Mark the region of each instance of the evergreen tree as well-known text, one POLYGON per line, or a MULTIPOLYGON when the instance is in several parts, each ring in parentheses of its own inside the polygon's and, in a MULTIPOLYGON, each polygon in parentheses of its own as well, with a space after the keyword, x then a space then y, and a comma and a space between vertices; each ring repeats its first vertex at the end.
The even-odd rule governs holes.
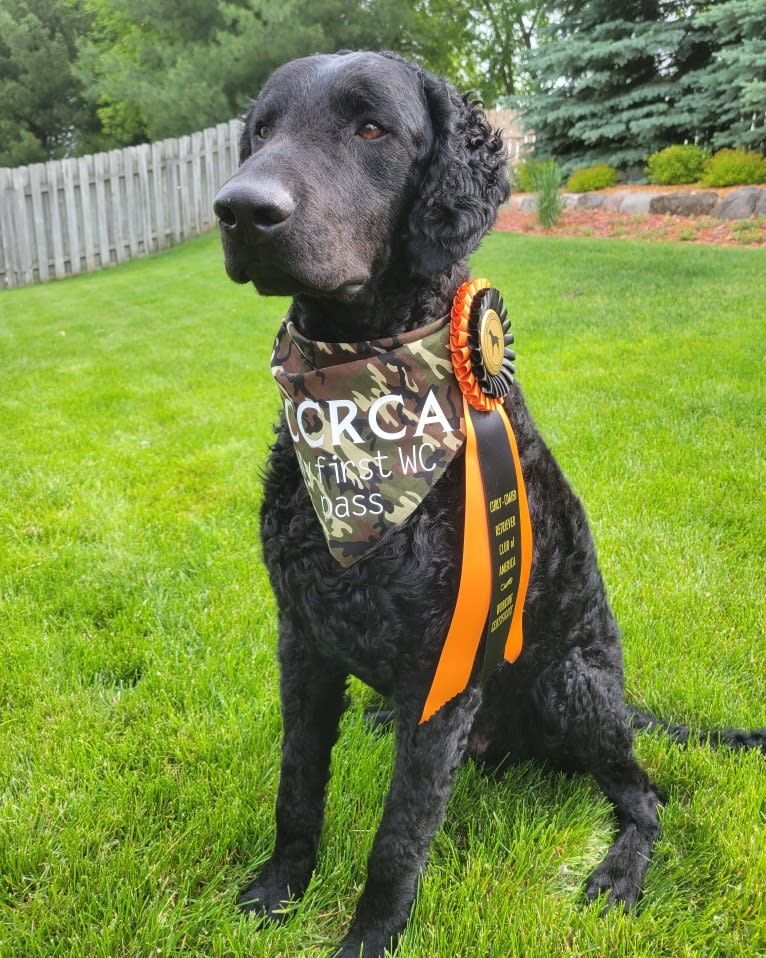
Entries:
POLYGON ((766 0, 722 0, 696 16, 696 26, 717 49, 706 69, 693 72, 685 77, 684 96, 679 106, 687 115, 697 140, 713 148, 745 146, 766 152, 766 0))
POLYGON ((688 137, 688 118, 676 107, 681 91, 678 79, 707 67, 713 50, 707 35, 694 29, 695 8, 678 0, 574 0, 542 35, 539 47, 530 53, 528 68, 537 78, 541 90, 526 102, 526 121, 537 137, 536 153, 555 156, 567 170, 606 161, 625 169, 642 163, 646 155, 671 144, 682 142, 688 137))

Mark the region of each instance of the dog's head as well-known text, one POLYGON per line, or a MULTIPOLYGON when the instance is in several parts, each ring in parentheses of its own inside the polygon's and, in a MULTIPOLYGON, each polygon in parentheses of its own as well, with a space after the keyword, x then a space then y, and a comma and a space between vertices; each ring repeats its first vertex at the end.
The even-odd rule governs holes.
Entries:
POLYGON ((252 281, 261 294, 326 297, 348 303, 356 299, 385 265, 395 261, 412 275, 425 277, 444 271, 468 255, 494 223, 499 205, 508 197, 506 159, 500 137, 489 128, 483 113, 442 79, 390 54, 347 53, 315 56, 287 63, 274 72, 249 110, 242 135, 239 171, 222 187, 215 201, 229 277, 240 283, 252 281))

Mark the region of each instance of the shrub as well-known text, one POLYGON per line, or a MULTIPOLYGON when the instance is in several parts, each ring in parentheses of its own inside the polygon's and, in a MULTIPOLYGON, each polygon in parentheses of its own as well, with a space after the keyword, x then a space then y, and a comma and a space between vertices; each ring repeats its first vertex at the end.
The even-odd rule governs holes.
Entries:
POLYGON ((532 174, 532 181, 534 188, 538 193, 538 217, 541 224, 544 228, 550 228, 557 222, 564 208, 564 203, 558 192, 564 175, 555 160, 547 160, 536 164, 532 174))
POLYGON ((706 161, 701 181, 703 185, 720 187, 745 184, 758 184, 766 182, 766 159, 759 153, 742 149, 722 149, 706 161))
POLYGON ((700 178, 703 172, 705 162, 710 158, 710 153, 699 146, 689 144, 668 147, 649 156, 647 162, 647 176, 650 182, 661 185, 671 185, 696 183, 700 178))
POLYGON ((615 185, 618 179, 618 171, 606 163, 602 163, 594 166, 574 171, 567 180, 567 190, 578 193, 602 189, 615 185))

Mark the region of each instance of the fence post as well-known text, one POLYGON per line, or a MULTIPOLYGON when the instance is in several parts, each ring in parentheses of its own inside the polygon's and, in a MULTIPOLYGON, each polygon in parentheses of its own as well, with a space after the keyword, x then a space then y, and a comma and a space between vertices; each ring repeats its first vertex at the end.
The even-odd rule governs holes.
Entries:
POLYGON ((33 265, 34 261, 30 231, 30 218, 27 214, 26 205, 26 193, 29 177, 29 167, 25 167, 11 170, 12 188, 10 192, 11 228, 11 237, 16 237, 16 285, 24 285, 35 282, 33 265))
POLYGON ((7 288, 17 285, 16 279, 17 267, 14 246, 10 239, 14 236, 11 208, 13 196, 12 171, 8 168, 0 168, 0 268, 3 272, 0 276, 0 285, 7 288))

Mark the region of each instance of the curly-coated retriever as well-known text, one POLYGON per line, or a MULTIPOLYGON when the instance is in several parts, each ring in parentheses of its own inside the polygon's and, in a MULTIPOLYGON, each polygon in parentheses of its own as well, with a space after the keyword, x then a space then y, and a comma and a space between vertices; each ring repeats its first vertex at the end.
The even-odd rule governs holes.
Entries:
MULTIPOLYGON (((467 687, 426 722, 419 721, 455 605, 463 541, 464 465, 459 454, 417 509, 358 561, 343 566, 330 553, 297 460, 289 423, 284 417, 271 455, 262 510, 262 545, 280 613, 279 654, 284 732, 274 854, 239 899, 243 909, 277 918, 283 901, 303 895, 315 865, 331 753, 344 707, 347 676, 356 675, 391 701, 397 726, 394 775, 369 859, 366 885, 339 955, 373 958, 393 946, 405 925, 458 767, 466 754, 488 764, 539 758, 559 769, 590 771, 615 807, 618 831, 607 856, 587 880, 586 894, 628 910, 637 900, 658 832, 658 791, 634 758, 632 728, 657 722, 625 706, 620 634, 609 606, 584 511, 532 422, 520 389, 514 385, 504 404, 517 438, 534 539, 531 575, 523 613, 524 650, 514 665, 503 664, 482 687, 477 667, 467 687)), ((389 53, 341 53, 291 61, 274 72, 249 110, 241 143, 241 169, 222 188, 216 201, 228 275, 238 283, 252 282, 260 293, 293 296, 289 317, 298 336, 321 343, 360 342, 414 330, 448 314, 456 290, 468 277, 466 259, 490 228, 509 193, 504 146, 480 109, 443 80, 389 53)), ((716 732, 713 739, 735 747, 765 748, 766 733, 716 732)), ((688 729, 659 723, 680 741, 689 738, 688 729)))

